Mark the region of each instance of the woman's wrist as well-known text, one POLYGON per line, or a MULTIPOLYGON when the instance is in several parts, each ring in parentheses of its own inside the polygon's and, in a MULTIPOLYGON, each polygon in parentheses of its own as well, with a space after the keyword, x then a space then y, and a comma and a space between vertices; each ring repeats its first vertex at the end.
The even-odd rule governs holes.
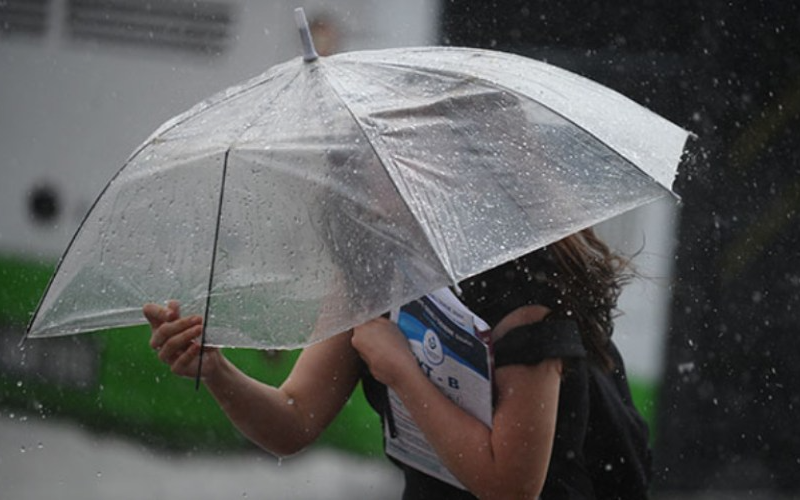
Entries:
POLYGON ((392 376, 386 385, 390 387, 399 394, 408 394, 414 392, 413 386, 423 383, 430 382, 414 356, 410 353, 410 358, 404 362, 398 363, 392 372, 392 376))
POLYGON ((232 379, 232 373, 235 368, 233 366, 221 352, 217 351, 213 353, 207 353, 207 355, 216 356, 212 363, 207 363, 207 370, 203 375, 201 380, 209 390, 220 389, 224 389, 225 386, 230 384, 232 379))

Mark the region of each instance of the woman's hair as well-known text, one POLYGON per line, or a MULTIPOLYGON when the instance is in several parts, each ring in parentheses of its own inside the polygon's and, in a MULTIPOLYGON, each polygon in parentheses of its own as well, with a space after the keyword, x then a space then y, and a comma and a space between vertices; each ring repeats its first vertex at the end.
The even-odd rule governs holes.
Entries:
POLYGON ((629 281, 632 275, 629 271, 629 260, 611 251, 607 245, 597 237, 592 229, 584 229, 549 246, 561 272, 553 281, 565 303, 562 314, 576 320, 589 358, 608 370, 614 369, 614 364, 608 352, 608 346, 613 329, 613 320, 616 315, 617 302, 623 286, 629 281))

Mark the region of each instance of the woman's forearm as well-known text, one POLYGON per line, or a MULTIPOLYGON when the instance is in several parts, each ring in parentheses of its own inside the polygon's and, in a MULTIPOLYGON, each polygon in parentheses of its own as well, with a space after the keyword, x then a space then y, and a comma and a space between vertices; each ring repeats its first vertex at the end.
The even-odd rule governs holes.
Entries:
POLYGON ((481 498, 480 491, 493 474, 492 470, 495 466, 491 437, 491 431, 487 426, 458 407, 430 382, 419 369, 403 378, 393 388, 444 464, 467 488, 481 498))
POLYGON ((480 498, 536 498, 543 486, 551 451, 557 401, 558 371, 552 367, 544 365, 536 368, 524 368, 508 371, 502 375, 500 399, 493 428, 488 427, 453 403, 418 370, 409 370, 393 384, 393 388, 445 465, 470 491, 480 498), (537 378, 551 388, 541 399, 541 388, 531 394, 513 394, 521 385, 536 381, 537 378), (531 371, 539 371, 538 376, 531 377, 531 371), (538 400, 533 405, 528 397, 538 400))
POLYGON ((282 389, 270 386, 253 379, 242 372, 229 361, 225 361, 213 375, 204 379, 204 384, 235 427, 249 439, 264 449, 279 456, 291 455, 301 450, 315 440, 321 430, 312 422, 308 423, 296 401, 282 389))
POLYGON ((350 333, 342 333, 305 349, 300 355, 289 376, 280 387, 273 387, 249 377, 224 358, 215 371, 204 378, 204 383, 233 424, 246 436, 264 449, 281 456, 293 454, 311 444, 330 423, 348 400, 358 381, 358 357, 350 344, 350 333))
POLYGON ((271 387, 247 376, 226 359, 218 348, 201 347, 202 317, 195 315, 181 318, 179 302, 171 300, 166 307, 155 304, 145 304, 142 311, 152 328, 150 344, 160 360, 168 365, 174 374, 186 377, 195 377, 202 366, 201 379, 233 424, 246 436, 260 446, 278 455, 289 455, 309 445, 335 417, 349 398, 358 380, 359 374, 358 356, 351 344, 352 332, 345 332, 310 346, 301 353, 290 375, 280 388, 271 387), (205 354, 205 363, 201 363, 200 354, 205 354))

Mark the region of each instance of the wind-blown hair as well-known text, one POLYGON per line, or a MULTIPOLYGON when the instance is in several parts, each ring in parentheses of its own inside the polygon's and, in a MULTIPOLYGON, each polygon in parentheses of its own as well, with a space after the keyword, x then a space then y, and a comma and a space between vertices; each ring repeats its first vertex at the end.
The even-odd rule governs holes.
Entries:
POLYGON ((613 330, 613 321, 617 314, 617 303, 623 287, 632 277, 629 260, 613 252, 590 228, 571 235, 549 246, 562 275, 554 277, 553 283, 560 291, 566 306, 562 314, 572 317, 577 321, 583 342, 591 359, 607 370, 613 369, 613 362, 608 352, 608 346, 613 330))

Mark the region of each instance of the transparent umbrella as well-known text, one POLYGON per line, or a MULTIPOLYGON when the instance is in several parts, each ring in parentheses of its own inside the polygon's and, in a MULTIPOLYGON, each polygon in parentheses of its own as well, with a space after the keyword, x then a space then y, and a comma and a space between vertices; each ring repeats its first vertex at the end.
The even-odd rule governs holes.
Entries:
POLYGON ((296 348, 334 335, 433 290, 453 284, 611 217, 671 194, 670 190, 688 133, 614 91, 565 70, 524 57, 478 49, 434 47, 363 51, 318 58, 304 29, 305 54, 212 97, 164 124, 134 152, 100 195, 63 256, 29 327, 28 337, 48 337, 144 323, 140 306, 149 301, 180 300, 184 313, 206 316, 205 344, 262 348, 296 348))

